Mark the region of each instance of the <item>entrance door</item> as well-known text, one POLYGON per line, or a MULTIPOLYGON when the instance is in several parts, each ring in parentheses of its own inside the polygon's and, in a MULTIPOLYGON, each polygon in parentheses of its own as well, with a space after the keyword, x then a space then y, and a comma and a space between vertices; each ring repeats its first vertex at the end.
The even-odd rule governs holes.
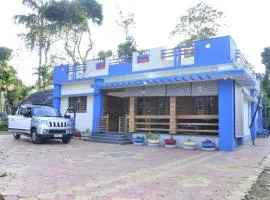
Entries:
POLYGON ((107 114, 109 115, 109 131, 112 132, 118 132, 119 130, 119 118, 121 117, 125 117, 128 113, 128 98, 112 96, 107 95, 106 98, 107 98, 106 103, 105 109, 107 114))

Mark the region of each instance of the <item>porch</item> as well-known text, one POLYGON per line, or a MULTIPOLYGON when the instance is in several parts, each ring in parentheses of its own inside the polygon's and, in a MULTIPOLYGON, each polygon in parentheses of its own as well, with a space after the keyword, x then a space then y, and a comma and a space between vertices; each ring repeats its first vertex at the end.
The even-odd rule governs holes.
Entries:
POLYGON ((217 136, 219 128, 218 109, 218 98, 217 93, 210 92, 206 93, 207 96, 132 96, 126 96, 127 94, 126 89, 113 89, 104 91, 102 116, 98 123, 100 132, 116 132, 145 133, 149 132, 163 134, 195 135, 217 136))

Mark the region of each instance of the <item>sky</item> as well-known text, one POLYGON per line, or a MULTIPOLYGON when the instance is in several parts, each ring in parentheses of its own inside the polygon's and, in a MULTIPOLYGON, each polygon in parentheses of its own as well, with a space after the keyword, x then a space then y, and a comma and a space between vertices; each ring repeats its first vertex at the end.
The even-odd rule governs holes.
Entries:
MULTIPOLYGON (((269 0, 180 0, 98 0, 103 6, 103 10, 104 20, 102 26, 93 26, 92 31, 94 44, 94 48, 90 55, 91 58, 101 50, 112 49, 116 55, 117 45, 124 40, 124 35, 114 21, 117 19, 119 10, 122 10, 124 14, 134 13, 136 25, 132 32, 137 41, 138 49, 146 49, 163 46, 168 47, 172 47, 179 43, 179 38, 170 39, 169 34, 179 21, 179 17, 185 13, 186 9, 202 1, 211 5, 215 8, 224 12, 226 17, 223 21, 224 25, 221 29, 217 36, 227 35, 231 35, 235 41, 238 47, 245 55, 248 61, 253 65, 256 72, 263 73, 265 68, 261 63, 261 57, 260 55, 264 48, 270 46, 270 28, 269 24, 270 14, 269 10, 270 4, 269 0)), ((5 46, 14 50, 11 63, 17 71, 19 76, 25 84, 29 85, 34 84, 37 77, 33 75, 34 69, 38 62, 38 56, 36 52, 30 52, 26 50, 23 42, 17 36, 17 34, 24 31, 23 27, 14 24, 13 16, 17 14, 25 14, 30 11, 22 5, 22 0, 1 0, 0 7, 0 23, 1 27, 0 38, 0 46, 5 46)), ((60 45, 56 51, 59 53, 63 52, 60 45)))

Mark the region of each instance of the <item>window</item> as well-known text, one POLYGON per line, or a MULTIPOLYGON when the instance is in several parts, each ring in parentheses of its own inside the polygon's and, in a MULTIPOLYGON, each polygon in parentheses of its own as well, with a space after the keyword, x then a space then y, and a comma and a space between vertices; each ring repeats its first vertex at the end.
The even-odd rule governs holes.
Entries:
POLYGON ((81 96, 77 97, 69 97, 68 106, 69 112, 73 112, 74 108, 77 113, 83 113, 87 111, 87 96, 81 96))
POLYGON ((216 115, 218 113, 217 108, 217 97, 215 96, 203 96, 201 97, 194 97, 194 114, 197 115, 216 115))

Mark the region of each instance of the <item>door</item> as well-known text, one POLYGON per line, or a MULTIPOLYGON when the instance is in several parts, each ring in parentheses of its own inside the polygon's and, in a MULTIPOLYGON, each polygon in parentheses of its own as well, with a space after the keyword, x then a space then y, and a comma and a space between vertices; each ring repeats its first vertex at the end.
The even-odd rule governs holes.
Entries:
POLYGON ((30 132, 31 118, 30 116, 27 117, 23 115, 23 110, 21 109, 20 108, 15 116, 8 116, 8 120, 9 122, 8 127, 9 129, 21 131, 26 132, 30 132))

